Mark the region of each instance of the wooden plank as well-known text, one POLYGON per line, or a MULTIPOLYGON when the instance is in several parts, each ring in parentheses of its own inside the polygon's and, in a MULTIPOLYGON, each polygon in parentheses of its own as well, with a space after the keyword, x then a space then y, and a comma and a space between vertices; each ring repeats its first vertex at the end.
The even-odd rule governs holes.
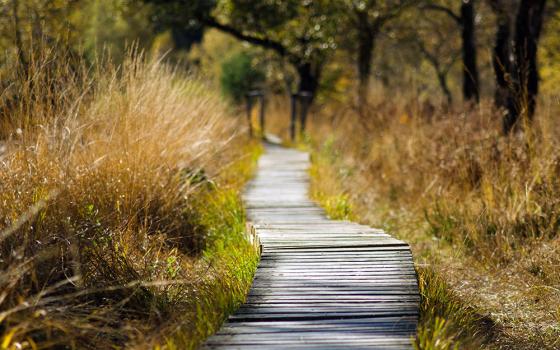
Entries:
POLYGON ((254 286, 249 293, 249 296, 258 295, 278 295, 289 296, 304 295, 302 296, 311 295, 319 296, 326 295, 342 295, 346 296, 357 295, 367 295, 371 296, 380 295, 400 295, 404 294, 409 295, 417 295, 418 291, 414 286, 407 286, 385 288, 381 287, 373 288, 350 288, 346 289, 340 288, 322 288, 318 287, 314 288, 308 288, 293 287, 288 290, 284 288, 262 287, 254 286))
MULTIPOLYGON (((333 247, 327 243, 315 243, 309 242, 308 244, 302 243, 297 244, 291 243, 275 243, 269 244, 268 248, 273 249, 292 249, 296 250, 300 249, 317 248, 315 249, 322 248, 328 249, 327 248, 333 247)), ((390 244, 385 244, 375 243, 371 244, 355 243, 341 243, 336 244, 338 248, 369 248, 385 246, 385 247, 390 248, 409 247, 401 243, 399 245, 388 243, 390 244)))
MULTIPOLYGON (((262 345, 254 342, 251 344, 244 344, 240 345, 236 344, 212 344, 203 346, 202 349, 214 349, 218 350, 222 349, 241 350, 263 350, 261 349, 271 350, 302 349, 302 345, 297 343, 293 344, 284 343, 281 345, 269 345, 271 344, 262 345)), ((337 350, 346 350, 350 348, 354 350, 370 350, 374 349, 391 350, 401 350, 410 349, 410 346, 402 345, 384 345, 381 347, 372 346, 365 344, 355 345, 350 345, 344 342, 338 342, 340 343, 322 344, 306 344, 305 349, 337 350)))
POLYGON ((405 251, 380 251, 374 252, 370 251, 354 252, 350 250, 335 251, 327 252, 323 251, 300 253, 302 252, 293 252, 271 251, 269 250, 266 256, 262 257, 264 259, 301 259, 305 258, 309 259, 320 258, 344 258, 349 259, 361 257, 382 258, 411 258, 410 254, 405 251))
MULTIPOLYGON (((352 319, 363 318, 372 316, 373 311, 369 311, 357 312, 359 311, 339 312, 334 311, 332 312, 300 313, 279 313, 275 314, 271 313, 256 313, 250 314, 236 313, 228 318, 228 322, 245 322, 253 320, 264 321, 295 320, 315 320, 336 318, 339 319, 344 319, 348 318, 352 319)), ((380 316, 410 316, 418 314, 418 308, 411 308, 403 310, 399 309, 378 310, 374 310, 375 315, 380 316)))
POLYGON ((278 304, 286 302, 301 303, 330 303, 334 302, 353 303, 363 303, 391 301, 399 301, 403 300, 408 301, 415 301, 417 302, 421 299, 416 295, 392 295, 394 296, 382 295, 375 296, 369 295, 353 295, 349 296, 339 295, 327 295, 315 296, 311 295, 303 296, 286 296, 276 295, 274 296, 251 296, 246 300, 245 304, 262 304, 266 303, 273 304, 278 304))
POLYGON ((271 262, 286 263, 298 261, 304 264, 316 262, 320 263, 337 262, 349 262, 349 258, 353 262, 386 262, 397 261, 408 263, 412 263, 413 260, 408 255, 394 256, 387 256, 357 255, 353 258, 350 256, 325 255, 311 256, 293 256, 271 255, 267 255, 261 258, 263 262, 271 262))
POLYGON ((381 334, 397 334, 410 335, 414 333, 415 329, 415 324, 399 326, 400 327, 381 325, 377 325, 374 323, 364 323, 366 324, 347 326, 339 325, 327 327, 321 326, 310 328, 305 328, 301 326, 295 327, 257 327, 251 326, 222 328, 218 335, 254 335, 258 334, 261 335, 268 334, 275 338, 282 333, 287 333, 293 335, 303 336, 307 333, 313 332, 315 334, 331 335, 335 332, 340 333, 367 333, 368 335, 381 334))
POLYGON ((341 262, 334 264, 329 265, 323 264, 319 262, 309 262, 297 264, 297 263, 288 262, 280 263, 276 261, 264 261, 259 263, 259 266, 263 268, 277 268, 277 267, 301 269, 314 268, 326 268, 330 269, 339 268, 350 268, 354 269, 361 268, 374 268, 380 271, 386 268, 400 268, 404 269, 410 267, 406 262, 398 261, 390 262, 392 261, 366 262, 341 262))
POLYGON ((236 327, 248 326, 259 327, 296 327, 294 326, 307 327, 326 326, 339 327, 365 324, 386 325, 407 324, 415 322, 418 320, 418 316, 386 316, 384 317, 371 317, 352 319, 332 319, 310 320, 298 320, 276 321, 253 321, 244 323, 242 322, 238 322, 224 325, 223 327, 229 327, 227 326, 236 327))
MULTIPOLYGON (((401 350, 410 349, 410 346, 393 344, 389 345, 384 345, 381 347, 372 346, 365 344, 355 345, 350 345, 344 342, 338 342, 340 343, 322 344, 306 344, 305 349, 337 350, 346 350, 350 348, 354 350, 370 350, 374 349, 391 350, 401 350)), ((222 349, 241 350, 263 350, 261 349, 271 350, 302 349, 302 345, 297 343, 293 344, 284 343, 281 345, 269 345, 271 344, 262 345, 254 342, 251 344, 244 344, 240 345, 236 344, 212 344, 203 346, 202 349, 214 349, 218 350, 222 349)))
POLYGON ((416 322, 418 317, 408 316, 410 317, 377 317, 341 320, 337 319, 328 319, 308 321, 290 321, 268 322, 256 322, 244 323, 238 322, 223 326, 227 328, 228 326, 235 327, 245 326, 264 327, 293 327, 297 326, 306 327, 312 327, 326 325, 330 325, 334 327, 340 327, 345 325, 362 324, 395 324, 399 323, 416 322))
MULTIPOLYGON (((388 331, 384 330, 380 331, 373 331, 365 333, 364 330, 359 330, 351 331, 347 330, 341 331, 321 331, 317 330, 313 332, 300 332, 278 333, 271 335, 263 333, 257 333, 260 344, 277 344, 289 341, 297 341, 304 344, 308 343, 319 344, 331 343, 334 341, 344 341, 350 344, 358 344, 362 343, 380 345, 398 342, 402 344, 409 342, 411 333, 405 330, 397 331, 398 330, 388 331)), ((239 344, 251 344, 257 337, 253 334, 242 334, 219 334, 213 338, 211 344, 220 344, 233 342, 239 344)))
POLYGON ((324 286, 343 285, 349 285, 353 286, 360 285, 373 285, 377 286, 381 284, 408 283, 414 284, 417 283, 415 275, 410 274, 405 276, 395 275, 386 277, 382 276, 362 276, 342 277, 336 278, 336 282, 332 281, 332 277, 318 276, 312 276, 303 278, 299 278, 291 276, 283 276, 261 277, 256 278, 254 282, 254 286, 275 285, 289 284, 294 285, 315 285, 320 284, 324 286))
POLYGON ((323 267, 315 268, 310 269, 306 268, 304 273, 296 267, 292 268, 282 267, 261 267, 257 275, 258 276, 262 274, 289 276, 295 274, 302 276, 310 275, 315 276, 330 276, 337 277, 341 275, 358 276, 371 274, 376 275, 387 274, 408 273, 413 274, 416 272, 412 269, 407 267, 387 268, 382 269, 369 267, 359 269, 336 267, 327 266, 323 267))
POLYGON ((345 259, 345 261, 351 261, 353 258, 380 261, 391 261, 393 260, 406 262, 408 263, 413 261, 409 254, 398 252, 390 252, 382 254, 366 253, 359 253, 353 254, 349 252, 333 252, 329 254, 325 253, 312 253, 300 254, 292 253, 286 254, 269 251, 267 255, 262 257, 263 261, 282 261, 286 262, 299 260, 304 262, 307 261, 322 261, 326 259, 331 260, 345 259))
POLYGON ((368 316, 371 312, 388 311, 390 312, 397 311, 401 312, 406 311, 413 311, 417 309, 417 303, 413 301, 403 301, 401 302, 386 302, 363 304, 353 304, 343 303, 321 304, 317 303, 313 304, 295 304, 291 303, 279 304, 257 304, 243 305, 238 309, 237 314, 279 314, 283 315, 298 314, 308 315, 318 313, 346 313, 364 312, 368 316))
MULTIPOLYGON (((337 246, 315 247, 309 245, 305 246, 300 246, 294 248, 297 249, 288 248, 284 248, 281 246, 265 246, 264 248, 270 255, 279 255, 284 253, 290 255, 301 255, 299 256, 309 255, 315 253, 323 253, 324 256, 328 251, 329 255, 334 255, 338 252, 345 253, 352 253, 361 254, 370 253, 370 255, 375 255, 375 252, 384 253, 382 252, 389 253, 395 252, 392 256, 399 255, 399 251, 401 256, 406 256, 411 257, 408 247, 400 245, 395 246, 381 245, 362 247, 364 246, 351 246, 349 247, 342 245, 337 246)), ((378 255, 383 256, 383 253, 378 255)))
POLYGON ((403 275, 410 276, 408 275, 416 276, 414 269, 395 269, 387 271, 385 270, 375 270, 365 271, 349 269, 342 272, 330 269, 326 271, 306 271, 303 273, 294 269, 290 271, 282 270, 278 268, 267 268, 257 274, 256 278, 262 277, 265 278, 297 278, 301 279, 314 278, 337 278, 345 276, 352 278, 358 277, 363 278, 373 278, 381 276, 386 276, 390 277, 394 276, 403 275))

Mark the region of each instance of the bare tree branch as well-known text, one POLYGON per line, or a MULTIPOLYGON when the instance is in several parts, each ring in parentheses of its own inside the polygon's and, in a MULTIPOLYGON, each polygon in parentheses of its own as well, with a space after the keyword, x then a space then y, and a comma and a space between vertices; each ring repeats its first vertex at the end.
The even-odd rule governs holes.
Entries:
POLYGON ((245 33, 243 31, 233 27, 229 25, 218 22, 214 17, 208 17, 203 20, 204 24, 208 26, 219 30, 223 32, 231 35, 240 40, 265 48, 270 49, 274 51, 283 57, 287 57, 291 59, 295 59, 296 57, 286 49, 286 47, 279 42, 272 40, 268 38, 260 37, 245 33))
POLYGON ((423 10, 436 11, 441 12, 447 15, 451 18, 460 26, 463 24, 462 21, 461 17, 455 13, 450 9, 444 6, 432 4, 422 5, 421 8, 423 10))

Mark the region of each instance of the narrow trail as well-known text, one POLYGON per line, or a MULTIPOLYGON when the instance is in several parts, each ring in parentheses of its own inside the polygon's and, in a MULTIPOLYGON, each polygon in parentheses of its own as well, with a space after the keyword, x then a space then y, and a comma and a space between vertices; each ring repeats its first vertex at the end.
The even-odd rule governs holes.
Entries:
POLYGON ((245 196, 248 218, 261 241, 263 249, 260 263, 247 301, 228 320, 216 334, 208 339, 204 348, 215 349, 411 349, 418 318, 419 295, 416 275, 410 250, 407 244, 388 235, 382 231, 347 221, 328 220, 323 210, 308 199, 309 177, 307 171, 309 164, 309 154, 268 144, 265 152, 260 160, 257 175, 248 187, 245 196))

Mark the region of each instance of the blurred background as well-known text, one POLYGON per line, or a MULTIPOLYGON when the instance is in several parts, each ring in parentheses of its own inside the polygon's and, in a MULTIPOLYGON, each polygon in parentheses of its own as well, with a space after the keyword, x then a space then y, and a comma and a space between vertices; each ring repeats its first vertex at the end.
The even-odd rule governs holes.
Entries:
POLYGON ((246 237, 245 215, 240 195, 263 149, 258 139, 249 137, 246 109, 249 94, 265 97, 266 130, 262 130, 257 99, 249 113, 255 137, 268 133, 280 136, 286 145, 308 150, 312 159, 310 196, 333 218, 351 220, 382 228, 411 245, 421 292, 419 335, 410 341, 416 349, 559 349, 560 341, 560 0, 0 0, 0 349, 190 349, 198 347, 245 298, 259 258, 246 237), (309 111, 307 125, 291 135, 292 97, 295 93, 309 111))
MULTIPOLYGON (((93 62, 99 56, 110 55, 115 63, 121 62, 132 45, 147 55, 180 64, 181 68, 199 73, 214 81, 228 97, 239 100, 247 91, 256 87, 265 89, 270 94, 286 95, 301 90, 310 90, 319 101, 353 101, 361 88, 362 96, 387 90, 405 93, 434 104, 460 104, 482 98, 499 99, 499 90, 509 84, 504 79, 515 63, 515 38, 524 35, 520 32, 521 15, 540 9, 529 9, 520 1, 486 0, 472 1, 416 0, 372 1, 256 1, 241 0, 225 1, 97 0, 45 1, 7 0, 1 3, 2 84, 10 84, 6 76, 17 62, 25 67, 42 44, 63 49, 93 62)), ((544 96, 556 93, 559 80, 558 2, 550 0, 528 32, 537 37, 538 71, 542 79, 539 90, 544 96)))

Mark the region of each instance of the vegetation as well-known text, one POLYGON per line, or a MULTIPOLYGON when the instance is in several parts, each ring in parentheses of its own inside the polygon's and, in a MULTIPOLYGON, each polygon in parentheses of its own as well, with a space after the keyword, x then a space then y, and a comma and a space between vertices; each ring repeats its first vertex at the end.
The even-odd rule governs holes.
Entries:
POLYGON ((235 102, 240 103, 251 90, 256 89, 258 83, 263 81, 263 74, 253 65, 251 56, 243 52, 241 52, 234 55, 222 63, 220 80, 222 89, 225 95, 231 97, 235 102))
MULTIPOLYGON (((334 109, 313 125, 315 156, 313 194, 329 208, 331 198, 345 198, 352 209, 352 216, 372 225, 380 226, 411 243, 419 272, 423 298, 421 326, 417 345, 423 349, 478 348, 484 345, 488 347, 524 349, 542 348, 553 349, 558 346, 560 320, 558 310, 560 304, 558 262, 558 228, 557 181, 558 126, 551 116, 558 112, 557 106, 541 115, 538 122, 519 136, 508 138, 501 137, 500 123, 492 106, 485 103, 461 119, 453 118, 455 111, 429 110, 429 114, 418 106, 382 95, 375 98, 375 117, 363 122, 357 114, 334 109)), ((335 206, 334 215, 339 215, 335 206)))
POLYGON ((139 56, 130 56, 119 69, 107 62, 100 62, 93 68, 45 48, 29 67, 31 73, 28 81, 20 81, 2 97, 2 158, 0 182, 1 326, 1 344, 4 349, 50 347, 109 348, 123 345, 148 347, 152 344, 174 344, 178 348, 191 348, 219 325, 225 314, 244 298, 256 265, 256 254, 245 234, 244 214, 237 192, 248 176, 257 151, 254 145, 242 146, 244 136, 240 134, 230 110, 208 86, 191 76, 180 74, 165 65, 150 62, 139 56))
POLYGON ((260 148, 246 139, 239 106, 247 92, 256 87, 266 92, 267 130, 288 138, 291 93, 311 92, 311 127, 293 143, 312 150, 312 194, 334 218, 357 220, 382 227, 413 245, 422 295, 421 323, 415 345, 420 349, 487 348, 521 349, 560 348, 559 201, 558 167, 560 54, 560 3, 556 0, 373 0, 267 1, 239 0, 12 0, 0 2, 0 173, 0 347, 8 349, 43 348, 113 348, 136 347, 180 349, 196 347, 244 297, 256 264, 256 255, 245 234, 244 212, 237 194, 250 174, 260 148))

